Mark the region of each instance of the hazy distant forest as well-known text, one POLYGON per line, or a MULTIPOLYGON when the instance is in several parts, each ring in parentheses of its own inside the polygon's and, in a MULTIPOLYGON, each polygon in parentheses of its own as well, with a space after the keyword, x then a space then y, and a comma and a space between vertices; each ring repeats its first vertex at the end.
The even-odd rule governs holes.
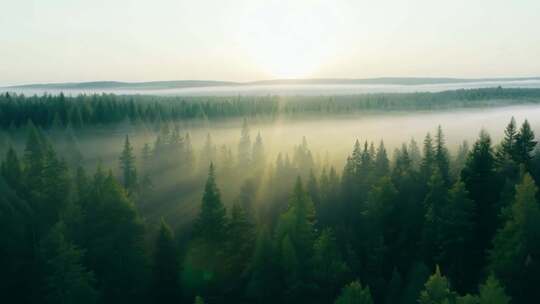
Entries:
POLYGON ((432 110, 463 107, 477 107, 540 102, 540 90, 491 88, 430 93, 393 94, 329 97, 176 97, 97 95, 64 96, 60 95, 27 96, 5 93, 0 95, 0 303, 235 303, 487 304, 536 303, 540 297, 540 203, 537 194, 540 183, 540 150, 528 120, 501 122, 505 138, 495 143, 487 132, 478 129, 476 142, 463 142, 452 154, 445 141, 444 126, 427 131, 422 143, 404 137, 401 148, 387 152, 383 137, 379 142, 352 141, 349 155, 342 155, 343 166, 315 156, 306 138, 286 153, 270 153, 265 140, 249 123, 255 119, 274 119, 287 116, 379 110, 432 110), (115 143, 93 141, 95 150, 104 152, 113 144, 121 151, 110 160, 89 154, 78 143, 96 128, 125 124, 148 135, 136 149, 132 134, 115 143), (183 129, 182 122, 197 120, 200 124, 233 117, 242 127, 233 145, 216 145, 211 133, 197 139, 183 129))

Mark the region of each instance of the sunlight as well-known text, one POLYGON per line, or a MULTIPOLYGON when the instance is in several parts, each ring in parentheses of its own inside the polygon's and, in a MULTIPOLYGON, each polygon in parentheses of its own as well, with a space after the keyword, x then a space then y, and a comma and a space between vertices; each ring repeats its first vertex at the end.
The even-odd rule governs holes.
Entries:
POLYGON ((322 22, 319 17, 321 12, 331 13, 335 8, 329 7, 328 3, 316 2, 311 2, 310 10, 295 2, 296 3, 274 3, 274 5, 265 5, 263 9, 259 7, 255 7, 248 11, 249 19, 249 30, 241 34, 240 42, 246 54, 259 69, 272 78, 293 78, 310 77, 336 54, 336 43, 334 43, 337 33, 336 29, 337 25, 335 19, 330 22, 322 22))

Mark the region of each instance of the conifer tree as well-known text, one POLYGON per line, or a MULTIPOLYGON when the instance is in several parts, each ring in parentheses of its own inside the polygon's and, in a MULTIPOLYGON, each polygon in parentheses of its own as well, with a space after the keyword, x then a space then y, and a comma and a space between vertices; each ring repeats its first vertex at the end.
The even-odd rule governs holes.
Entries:
MULTIPOLYGON (((495 161, 491 144, 491 137, 484 131, 482 131, 479 138, 473 146, 467 160, 466 164, 461 173, 461 178, 470 197, 475 202, 475 213, 474 222, 476 223, 475 244, 469 251, 470 256, 476 260, 475 265, 485 265, 485 252, 488 247, 498 225, 498 218, 499 210, 497 210, 499 195, 498 191, 493 191, 500 188, 500 182, 495 171, 495 161)), ((471 280, 478 281, 480 273, 479 268, 476 269, 476 275, 471 274, 471 280)))
POLYGON ((357 281, 354 281, 344 287, 339 297, 335 300, 334 304, 373 304, 373 302, 370 291, 369 287, 363 288, 361 284, 357 281))
POLYGON ((5 160, 1 163, 0 168, 0 173, 4 178, 6 182, 11 188, 20 193, 22 191, 23 183, 22 177, 23 175, 22 168, 21 164, 13 147, 10 147, 6 154, 5 160))
POLYGON ((46 303, 82 303, 89 304, 98 303, 99 295, 94 286, 95 282, 93 273, 85 269, 82 264, 83 254, 80 249, 69 242, 65 237, 65 226, 62 222, 58 222, 51 230, 44 239, 40 242, 40 258, 43 264, 45 297, 46 303))
POLYGON ((223 240, 225 235, 226 217, 225 219, 226 212, 225 208, 221 201, 221 197, 220 192, 216 184, 214 164, 210 164, 209 169, 208 177, 205 185, 201 208, 195 224, 195 234, 200 237, 208 241, 216 240, 215 241, 223 240))
POLYGON ((516 141, 518 137, 518 132, 515 120, 512 116, 511 120, 505 129, 504 134, 505 135, 500 145, 501 149, 497 152, 497 159, 500 163, 506 159, 516 160, 516 151, 517 153, 516 141))
POLYGON ((241 135, 240 140, 238 146, 238 166, 243 170, 247 169, 251 161, 251 149, 252 149, 250 136, 250 132, 248 124, 246 119, 244 119, 241 131, 241 135))
POLYGON ((436 260, 440 253, 440 248, 442 240, 444 218, 448 202, 448 190, 444 180, 438 168, 435 168, 428 184, 428 193, 426 196, 424 203, 426 209, 424 227, 424 233, 423 242, 425 253, 425 260, 429 262, 436 260))
POLYGON ((433 167, 435 160, 435 150, 433 146, 433 141, 430 133, 427 133, 424 140, 423 151, 423 157, 421 162, 420 171, 426 183, 428 182, 432 174, 433 167))
POLYGON ((383 176, 387 176, 389 174, 390 168, 389 162, 387 154, 386 149, 382 140, 381 141, 377 150, 375 158, 375 175, 379 178, 383 176))
POLYGON ((122 174, 122 178, 123 184, 128 193, 132 193, 136 190, 137 184, 137 173, 135 161, 135 156, 133 152, 133 149, 130 143, 128 135, 126 135, 123 150, 119 159, 120 161, 120 167, 122 174))
POLYGON ((171 230, 162 218, 155 246, 155 250, 153 260, 153 267, 152 298, 155 303, 175 303, 179 302, 179 290, 180 286, 179 279, 179 255, 173 234, 171 230))
POLYGON ((332 299, 338 290, 343 284, 348 274, 349 270, 339 250, 336 238, 334 233, 331 229, 327 228, 321 234, 314 244, 313 267, 313 274, 318 286, 319 291, 318 294, 328 301, 332 299))
POLYGON ((384 302, 385 304, 389 304, 400 303, 401 299, 401 295, 403 286, 403 282, 401 276, 395 268, 392 273, 392 277, 388 283, 386 290, 385 300, 384 302))
POLYGON ((253 165, 256 167, 254 168, 259 170, 263 168, 265 163, 265 154, 263 142, 260 132, 257 135, 255 142, 253 143, 252 154, 253 165))
POLYGON ((435 161, 442 177, 446 184, 450 185, 449 161, 448 151, 445 145, 445 141, 443 132, 441 127, 439 124, 437 132, 435 139, 435 161))
POLYGON ((83 203, 84 224, 84 237, 82 241, 82 246, 86 251, 86 260, 89 268, 94 271, 102 294, 104 303, 117 303, 121 301, 132 301, 136 303, 143 300, 144 283, 147 277, 147 260, 143 245, 144 225, 137 212, 122 186, 116 181, 111 172, 107 174, 99 167, 90 186, 87 202, 83 203))
POLYGON ((255 228, 253 223, 244 209, 238 204, 234 204, 231 211, 231 217, 228 226, 227 255, 230 262, 231 272, 236 280, 233 279, 234 283, 241 282, 239 281, 245 277, 249 261, 253 254, 255 243, 255 228))
POLYGON ((267 228, 262 228, 259 232, 257 237, 255 250, 249 266, 249 281, 246 287, 246 295, 249 299, 253 299, 259 303, 274 303, 273 297, 274 299, 278 293, 278 287, 276 283, 278 280, 276 268, 276 257, 274 248, 269 234, 267 228))
POLYGON ((195 299, 194 304, 204 304, 204 301, 202 297, 198 296, 196 296, 195 299))
POLYGON ((516 136, 515 148, 515 152, 516 162, 524 164, 528 168, 530 168, 530 162, 532 158, 532 153, 531 153, 534 149, 537 143, 535 140, 535 136, 527 120, 525 120, 520 129, 518 134, 516 136))
POLYGON ((478 304, 508 304, 511 302, 509 297, 506 294, 504 288, 500 284, 498 280, 491 274, 487 279, 485 283, 480 286, 479 291, 479 298, 478 304))
POLYGON ((320 205, 320 192, 319 183, 317 179, 313 170, 310 170, 310 173, 307 185, 307 191, 314 204, 316 208, 320 205))
POLYGON ((444 266, 453 285, 459 291, 471 291, 476 282, 472 281, 470 271, 475 268, 474 261, 470 255, 470 248, 473 248, 475 225, 474 221, 475 213, 475 209, 474 202, 468 198, 469 195, 463 183, 459 181, 449 190, 449 197, 447 207, 443 209, 442 220, 440 248, 440 252, 436 259, 444 266))
POLYGON ((418 302, 421 304, 450 304, 455 303, 457 294, 450 289, 450 285, 446 277, 442 276, 439 268, 437 265, 436 271, 428 280, 425 284, 425 289, 421 293, 418 302))
POLYGON ((537 284, 534 283, 537 277, 540 273, 540 265, 534 261, 540 258, 540 208, 536 200, 537 188, 529 174, 525 174, 522 181, 516 188, 515 198, 510 210, 504 226, 498 231, 493 240, 493 248, 489 253, 489 264, 488 269, 501 279, 511 295, 519 302, 529 302, 536 298, 539 294, 537 284))
POLYGON ((417 143, 414 138, 411 138, 411 139, 408 146, 409 156, 411 160, 411 164, 413 169, 417 170, 421 167, 420 166, 422 160, 422 156, 419 148, 417 143))

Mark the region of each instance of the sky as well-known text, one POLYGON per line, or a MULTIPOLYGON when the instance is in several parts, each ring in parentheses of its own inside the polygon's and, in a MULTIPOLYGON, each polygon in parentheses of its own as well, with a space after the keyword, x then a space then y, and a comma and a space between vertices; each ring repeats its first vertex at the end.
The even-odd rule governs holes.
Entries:
POLYGON ((279 78, 359 78, 382 77, 509 77, 540 76, 540 0, 461 0, 445 1, 423 0, 392 1, 342 0, 323 1, 319 0, 191 0, 0 0, 0 85, 53 82, 70 82, 115 80, 120 81, 203 80, 248 81, 279 78))

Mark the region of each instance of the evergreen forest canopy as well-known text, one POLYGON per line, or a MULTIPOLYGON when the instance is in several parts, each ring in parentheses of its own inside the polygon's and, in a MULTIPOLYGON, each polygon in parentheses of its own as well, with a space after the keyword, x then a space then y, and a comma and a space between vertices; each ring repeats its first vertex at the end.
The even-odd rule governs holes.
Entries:
POLYGON ((251 117, 258 116, 274 118, 284 115, 349 113, 353 112, 386 110, 429 110, 455 108, 540 103, 540 89, 510 88, 465 89, 435 93, 420 92, 416 93, 380 93, 344 96, 277 96, 195 97, 128 95, 105 94, 99 95, 82 95, 69 97, 62 94, 54 95, 28 96, 6 93, 0 94, 0 127, 4 128, 24 126, 30 120, 37 126, 44 128, 67 126, 79 127, 116 123, 127 121, 134 123, 142 122, 153 123, 191 119, 211 119, 233 117, 251 117))
POLYGON ((376 94, 357 97, 305 97, 283 102, 277 97, 243 98, 202 98, 178 102, 178 97, 161 97, 100 95, 71 97, 59 96, 28 97, 3 94, 0 103, 1 127, 14 137, 26 133, 24 148, 11 147, 16 138, 7 141, 0 167, 0 282, 2 298, 9 303, 401 303, 441 304, 534 303, 540 296, 540 209, 537 191, 540 181, 540 151, 529 123, 511 120, 505 128, 503 141, 495 144, 488 133, 482 130, 474 143, 462 143, 456 153, 449 153, 442 127, 426 135, 421 146, 411 139, 390 154, 383 142, 356 141, 341 168, 315 157, 305 139, 289 154, 271 155, 262 135, 253 135, 246 119, 236 146, 216 146, 210 134, 203 139, 202 150, 194 149, 191 136, 173 121, 198 117, 254 116, 293 113, 379 109, 430 108, 495 104, 494 100, 536 102, 537 90, 507 89, 484 89, 439 93, 397 94, 376 94), (76 142, 82 128, 127 120, 149 124, 158 129, 155 140, 136 150, 130 136, 115 144, 122 147, 113 165, 87 163, 76 142), (58 129, 66 128, 70 138, 66 146, 54 144, 58 129), (194 199, 197 205, 185 204, 194 199))

